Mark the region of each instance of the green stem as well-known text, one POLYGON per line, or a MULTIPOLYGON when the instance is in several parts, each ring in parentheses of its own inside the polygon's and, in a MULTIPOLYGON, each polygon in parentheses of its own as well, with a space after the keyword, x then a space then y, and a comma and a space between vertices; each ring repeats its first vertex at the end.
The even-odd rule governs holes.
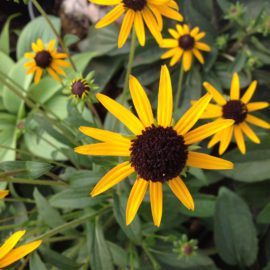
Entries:
POLYGON ((143 243, 142 247, 145 253, 148 257, 152 265, 154 270, 158 270, 160 269, 160 265, 159 264, 151 253, 148 249, 148 247, 144 244, 143 243))
POLYGON ((181 92, 182 92, 184 72, 183 66, 181 63, 180 68, 178 80, 178 82, 176 96, 174 102, 174 109, 178 108, 179 102, 180 104, 181 92))
POLYGON ((87 101, 87 105, 92 114, 93 117, 96 125, 98 126, 96 127, 102 128, 103 125, 100 117, 96 109, 91 101, 87 101))
POLYGON ((49 25, 53 32, 57 38, 61 46, 65 53, 67 53, 68 57, 74 71, 77 71, 76 67, 74 63, 69 54, 68 50, 63 41, 61 37, 58 33, 56 29, 50 20, 47 14, 46 13, 43 9, 41 5, 39 4, 37 0, 32 0, 32 2, 37 9, 40 13, 45 19, 49 25))
POLYGON ((15 178, 5 177, 1 177, 0 180, 0 182, 18 183, 21 184, 39 185, 57 186, 67 186, 69 185, 63 182, 59 182, 48 180, 42 180, 38 179, 36 180, 24 178, 15 178))
POLYGON ((21 202, 31 204, 35 204, 35 201, 31 199, 25 198, 5 198, 4 201, 9 202, 21 202))

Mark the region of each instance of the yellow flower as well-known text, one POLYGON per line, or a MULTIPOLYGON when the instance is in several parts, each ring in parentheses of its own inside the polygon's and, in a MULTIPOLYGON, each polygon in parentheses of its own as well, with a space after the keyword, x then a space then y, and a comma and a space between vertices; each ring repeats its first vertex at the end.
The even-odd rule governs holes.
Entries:
POLYGON ((195 152, 190 150, 189 146, 196 143, 213 134, 233 124, 234 120, 222 120, 217 123, 212 123, 204 125, 190 131, 200 117, 211 99, 211 95, 207 94, 192 106, 173 127, 172 123, 173 101, 171 80, 169 72, 166 66, 162 66, 159 88, 157 115, 157 120, 155 120, 153 114, 150 102, 143 88, 139 82, 135 77, 131 76, 129 82, 131 95, 138 117, 121 105, 112 99, 102 94, 97 94, 97 99, 102 103, 105 108, 117 118, 134 134, 133 138, 109 131, 88 127, 79 127, 82 133, 102 142, 100 143, 85 145, 75 148, 75 152, 87 155, 118 156, 128 157, 128 160, 118 165, 108 172, 97 184, 91 193, 93 197, 109 189, 133 173, 137 172, 137 179, 132 189, 128 200, 126 212, 126 221, 127 225, 131 223, 134 218, 149 186, 152 214, 155 226, 160 225, 162 215, 163 195, 163 184, 167 183, 177 198, 189 209, 194 210, 194 202, 184 182, 179 176, 186 166, 208 169, 231 169, 234 165, 228 161, 202 153, 195 152))
POLYGON ((200 41, 205 35, 205 33, 200 31, 199 27, 196 27, 190 30, 188 25, 184 24, 185 25, 181 25, 177 24, 176 29, 168 29, 169 32, 173 38, 168 39, 164 39, 160 46, 163 48, 170 48, 170 50, 163 54, 161 57, 163 59, 171 58, 170 62, 170 66, 174 65, 182 59, 182 64, 185 72, 186 71, 190 70, 192 63, 193 55, 198 59, 201 64, 204 64, 204 59, 200 51, 206 51, 208 52, 212 49, 208 45, 200 41))
POLYGON ((246 154, 246 148, 243 133, 251 140, 256 143, 260 143, 260 140, 251 128, 248 123, 264 128, 269 129, 270 125, 269 123, 250 114, 250 112, 256 111, 270 106, 268 102, 250 102, 251 99, 256 89, 257 81, 254 80, 240 99, 240 84, 238 74, 234 73, 231 84, 230 97, 227 101, 209 82, 204 82, 204 86, 207 91, 212 94, 216 104, 209 104, 205 111, 201 117, 205 119, 212 118, 217 118, 216 123, 222 119, 232 119, 235 121, 234 125, 227 128, 215 134, 209 142, 208 147, 212 147, 219 142, 219 153, 220 155, 224 153, 230 144, 233 134, 234 135, 236 142, 241 153, 246 154))
POLYGON ((6 197, 9 193, 9 191, 7 190, 0 190, 0 199, 2 199, 6 197))
POLYGON ((43 44, 42 39, 38 39, 36 43, 32 43, 33 52, 25 53, 24 57, 32 60, 24 64, 24 68, 28 68, 27 74, 35 73, 34 81, 36 85, 39 82, 42 75, 45 70, 49 71, 48 72, 54 79, 59 81, 60 79, 57 73, 64 76, 66 74, 60 66, 65 67, 69 67, 71 64, 64 59, 69 56, 65 53, 58 53, 55 47, 55 40, 50 41, 47 47, 43 44))
POLYGON ((183 19, 182 15, 178 11, 178 6, 175 0, 170 0, 102 0, 88 0, 91 2, 100 5, 107 5, 105 6, 115 5, 115 7, 103 18, 96 24, 96 28, 102 28, 112 23, 125 14, 122 25, 120 31, 118 41, 118 47, 121 48, 125 43, 130 33, 134 24, 136 34, 140 45, 143 46, 145 45, 145 29, 144 25, 145 23, 151 33, 158 43, 162 40, 161 31, 163 27, 163 21, 162 16, 164 16, 178 21, 182 21, 183 19))
POLYGON ((42 242, 41 240, 36 241, 32 242, 29 243, 14 249, 15 246, 25 233, 24 229, 15 233, 10 236, 0 248, 0 269, 1 269, 10 265, 19 260, 33 251, 39 247, 42 242))

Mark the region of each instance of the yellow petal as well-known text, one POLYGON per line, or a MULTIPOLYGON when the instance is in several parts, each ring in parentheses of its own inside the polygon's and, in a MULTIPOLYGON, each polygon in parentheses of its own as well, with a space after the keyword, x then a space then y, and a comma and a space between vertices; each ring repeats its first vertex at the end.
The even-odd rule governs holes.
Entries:
POLYGON ((221 132, 217 132, 216 135, 215 133, 209 142, 207 147, 210 148, 217 144, 220 140, 222 135, 222 131, 219 131, 221 132))
POLYGON ((154 119, 152 110, 150 102, 143 88, 139 82, 135 77, 130 75, 129 84, 131 96, 137 113, 142 123, 145 127, 151 126, 154 122, 154 119))
POLYGON ((150 195, 151 207, 152 215, 154 223, 155 226, 159 227, 161 222, 163 207, 163 189, 162 185, 164 185, 160 182, 156 182, 150 181, 150 195))
POLYGON ((102 94, 98 93, 96 96, 100 103, 111 113, 117 118, 133 132, 133 133, 137 135, 141 134, 141 133, 144 128, 144 127, 140 121, 136 116, 123 106, 118 103, 112 99, 102 94))
POLYGON ((59 77, 55 71, 51 68, 48 68, 47 70, 48 72, 51 76, 53 78, 57 81, 61 81, 60 77, 59 77))
POLYGON ((246 118, 246 121, 252 124, 266 129, 270 129, 270 124, 267 122, 259 118, 252 115, 248 114, 246 118))
POLYGON ((243 122, 240 124, 239 125, 241 129, 248 138, 254 142, 258 144, 260 143, 260 140, 254 132, 249 126, 246 122, 243 122))
POLYGON ((147 0, 147 3, 155 5, 162 5, 167 3, 168 2, 170 1, 168 0, 147 0))
POLYGON ((174 39, 177 39, 181 36, 179 34, 175 29, 169 28, 168 31, 174 39))
POLYGON ((174 128, 180 136, 181 135, 185 135, 196 123, 205 109, 208 105, 212 97, 211 95, 207 94, 206 94, 192 105, 190 109, 182 116, 177 123, 174 128))
POLYGON ((129 9, 124 17, 120 31, 118 39, 118 48, 121 48, 125 44, 128 37, 131 31, 132 27, 134 23, 135 16, 136 12, 130 9, 129 9))
POLYGON ((201 64, 205 64, 203 63, 205 62, 203 57, 199 50, 198 51, 195 47, 193 50, 194 57, 195 56, 201 64))
POLYGON ((85 155, 102 156, 130 156, 130 150, 131 144, 130 142, 126 143, 119 143, 106 142, 102 143, 98 143, 94 144, 84 145, 74 148, 74 152, 85 155))
POLYGON ((177 177, 173 179, 168 181, 169 186, 172 191, 175 195, 180 201, 184 206, 190 210, 194 211, 195 206, 194 203, 193 199, 188 189, 185 184, 180 177, 177 177))
POLYGON ((254 102, 246 104, 248 111, 249 112, 260 110, 268 107, 269 105, 269 103, 267 102, 254 102))
POLYGON ((166 5, 164 5, 156 7, 158 8, 160 13, 164 16, 173 20, 179 21, 183 21, 183 17, 178 11, 173 9, 166 5))
POLYGON ((199 27, 196 27, 192 29, 190 33, 191 36, 194 37, 199 33, 200 29, 199 27))
POLYGON ((243 155, 244 154, 246 153, 246 148, 243 134, 241 129, 239 125, 235 125, 234 130, 234 136, 239 149, 243 155))
POLYGON ((164 64, 161 68, 160 80, 159 85, 158 101, 157 114, 157 118, 158 124, 164 127, 167 127, 171 125, 172 117, 173 106, 172 87, 171 80, 168 68, 164 64))
POLYGON ((42 241, 40 240, 32 242, 19 247, 13 250, 2 259, 0 259, 0 268, 3 268, 8 266, 19 260, 30 253, 35 250, 41 245, 42 241))
POLYGON ((217 89, 213 87, 210 83, 206 82, 204 82, 203 85, 206 90, 212 95, 213 95, 213 99, 217 102, 217 104, 221 105, 225 105, 226 103, 226 101, 224 97, 220 94, 217 89))
POLYGON ((142 202, 148 187, 149 183, 150 182, 140 178, 138 179, 137 179, 133 186, 128 199, 126 211, 126 225, 129 225, 133 220, 142 202))
POLYGON ((176 48, 176 51, 170 62, 170 66, 174 66, 177 62, 178 63, 182 56, 184 51, 182 49, 178 48, 176 48))
POLYGON ((123 5, 121 4, 118 5, 108 13, 97 23, 95 27, 98 28, 102 28, 110 24, 115 21, 120 17, 121 17, 125 10, 123 5))
POLYGON ((190 51, 184 51, 183 56, 183 63, 184 71, 186 71, 190 70, 192 63, 192 52, 190 51))
POLYGON ((13 249, 18 242, 24 235, 26 231, 25 230, 21 230, 14 233, 10 236, 0 248, 0 261, 13 249))
POLYGON ((203 38, 204 36, 205 38, 206 33, 204 32, 199 32, 201 33, 196 34, 194 38, 196 41, 197 41, 203 38))
POLYGON ((160 42, 160 47, 163 48, 176 48, 180 47, 178 45, 178 41, 174 39, 163 39, 161 43, 160 42))
POLYGON ((221 155, 225 152, 228 147, 230 143, 232 138, 233 130, 234 126, 230 126, 226 128, 225 128, 222 133, 221 140, 220 138, 219 154, 221 155))
POLYGON ((42 75, 43 71, 41 68, 37 68, 35 73, 34 82, 36 84, 38 84, 42 75))
MULTIPOLYGON (((211 51, 211 50, 210 46, 204 43, 200 42, 196 42, 195 44, 195 48, 196 48, 203 51, 207 51, 207 52, 211 51)), ((197 35, 195 39, 198 37, 197 35)))
POLYGON ((54 62, 59 65, 65 67, 69 67, 72 65, 70 63, 64 60, 59 59, 55 59, 54 62))
POLYGON ((136 12, 135 18, 134 21, 134 25, 137 37, 139 42, 141 46, 144 46, 145 44, 145 30, 142 16, 140 12, 136 12))
POLYGON ((130 140, 126 138, 121 134, 105 130, 90 127, 82 126, 79 129, 82 133, 97 140, 99 140, 105 142, 119 143, 126 144, 130 143, 130 140))
POLYGON ((65 75, 65 71, 64 73, 63 69, 60 68, 56 63, 57 62, 52 61, 51 66, 52 69, 59 74, 64 76, 65 75))
POLYGON ((232 79, 231 83, 230 96, 231 100, 239 100, 240 96, 240 86, 239 77, 237 73, 234 73, 232 79))
POLYGON ((205 169, 216 170, 228 170, 233 168, 234 166, 232 162, 216 157, 207 154, 195 152, 189 151, 191 152, 188 152, 187 166, 188 166, 205 169))
POLYGON ((24 56, 26 58, 33 58, 37 55, 35 53, 29 52, 27 53, 25 53, 24 56))
POLYGON ((253 81, 248 88, 243 96, 242 95, 241 101, 246 104, 249 102, 253 95, 256 89, 257 85, 257 81, 253 81))
MULTIPOLYGON (((164 59, 169 58, 175 55, 176 55, 179 50, 178 46, 177 48, 174 48, 169 50, 163 54, 161 55, 161 59, 164 59)), ((183 53, 183 50, 182 51, 183 53)))
POLYGON ((158 8, 154 5, 149 4, 148 6, 150 10, 151 10, 155 17, 157 24, 159 28, 159 31, 162 31, 163 27, 163 19, 161 14, 158 8))
POLYGON ((184 138, 185 144, 189 145, 192 144, 196 143, 216 133, 233 125, 234 124, 234 120, 228 119, 225 120, 221 119, 217 119, 217 120, 207 124, 201 126, 185 134, 184 138))
POLYGON ((107 5, 105 6, 115 5, 119 4, 122 0, 90 0, 90 2, 98 5, 107 5))
POLYGON ((91 194, 92 197, 99 195, 120 182, 130 175, 135 171, 134 169, 128 161, 126 161, 116 166, 112 169, 106 174, 103 177, 96 185, 90 194, 91 194))
POLYGON ((0 199, 2 199, 6 197, 9 193, 9 191, 7 190, 0 190, 0 199))

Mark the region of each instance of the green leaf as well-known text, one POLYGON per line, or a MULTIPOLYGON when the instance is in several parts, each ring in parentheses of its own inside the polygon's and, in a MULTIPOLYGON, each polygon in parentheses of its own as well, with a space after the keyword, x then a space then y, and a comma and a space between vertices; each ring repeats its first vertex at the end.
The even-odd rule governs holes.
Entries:
MULTIPOLYGON (((24 56, 24 52, 29 52, 33 51, 31 46, 32 42, 36 42, 40 37, 44 43, 48 43, 50 40, 55 39, 57 38, 49 26, 46 20, 42 17, 38 17, 33 20, 26 25, 23 30, 21 34, 17 43, 17 59, 19 59, 24 56)), ((60 19, 54 16, 49 16, 49 18, 51 22, 54 26, 58 33, 60 33, 61 24, 60 23, 60 19)))
POLYGON ((218 253, 225 262, 231 265, 239 265, 240 267, 252 265, 256 259, 258 251, 258 240, 256 234, 256 230, 252 220, 252 216, 247 204, 243 199, 236 194, 226 188, 221 188, 218 196, 214 220, 214 235, 218 253))
POLYGON ((103 233, 102 228, 97 218, 94 223, 90 223, 90 221, 87 225, 87 234, 88 252, 90 256, 91 268, 93 270, 112 270, 114 269, 113 264, 112 257, 110 253, 108 244, 105 239, 103 233))
POLYGON ((111 253, 114 264, 122 268, 127 267, 128 263, 128 255, 126 251, 118 245, 115 244, 115 243, 107 241, 107 242, 109 249, 110 253, 111 253))
MULTIPOLYGON (((8 75, 8 74, 14 65, 14 61, 7 55, 4 53, 0 51, 0 60, 1 58, 0 65, 0 72, 4 74, 8 75)), ((4 86, 0 81, 0 96, 2 95, 2 91, 4 87, 4 86)))
POLYGON ((258 223, 269 224, 270 222, 270 203, 268 203, 259 214, 257 217, 257 221, 258 223))
POLYGON ((46 266, 45 265, 41 260, 38 254, 36 253, 35 253, 30 256, 30 262, 29 267, 30 265, 30 270, 47 270, 46 266))

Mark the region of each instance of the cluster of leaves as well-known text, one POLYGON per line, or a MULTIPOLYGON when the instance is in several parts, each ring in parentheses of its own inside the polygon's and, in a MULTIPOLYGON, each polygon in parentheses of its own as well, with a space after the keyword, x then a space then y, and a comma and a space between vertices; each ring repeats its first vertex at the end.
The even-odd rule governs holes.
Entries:
MULTIPOLYGON (((160 228, 153 228, 148 196, 144 201, 136 218, 130 226, 125 226, 125 208, 131 182, 126 182, 96 198, 89 198, 89 192, 102 175, 119 160, 112 158, 78 156, 73 151, 73 147, 93 141, 78 134, 79 125, 98 126, 91 111, 74 106, 63 92, 62 85, 46 76, 36 86, 32 82, 32 77, 25 74, 23 54, 31 50, 31 43, 41 38, 45 43, 56 36, 41 16, 27 24, 19 34, 16 46, 16 57, 11 58, 9 39, 11 16, 7 21, 0 36, 0 188, 6 188, 7 183, 13 197, 0 202, 1 240, 12 230, 26 228, 29 236, 44 239, 44 245, 31 257, 29 265, 31 270, 62 269, 84 269, 103 270, 122 269, 228 269, 232 266, 268 270, 270 257, 270 200, 270 134, 258 129, 258 133, 262 140, 261 145, 247 144, 247 153, 244 157, 234 147, 223 157, 234 162, 235 170, 212 172, 193 169, 188 171, 189 178, 188 185, 195 199, 196 209, 193 213, 184 209, 168 190, 164 189, 164 221, 160 228), (199 247, 192 256, 179 256, 182 250, 175 248, 175 244, 184 234, 195 240, 199 247)), ((223 0, 212 1, 180 0, 180 7, 188 23, 207 32, 206 40, 213 49, 204 66, 195 65, 185 78, 181 108, 175 111, 176 120, 190 104, 190 100, 199 98, 202 93, 202 82, 206 80, 220 89, 229 89, 232 72, 240 72, 241 88, 246 88, 253 79, 257 79, 260 85, 255 98, 259 100, 269 100, 270 70, 270 53, 268 49, 270 45, 270 5, 268 0, 245 0, 235 5, 235 1, 223 0)), ((95 69, 95 83, 115 98, 122 88, 129 50, 129 42, 121 50, 117 49, 118 25, 113 25, 100 30, 90 27, 88 37, 78 43, 80 51, 73 54, 72 59, 78 71, 85 75, 95 69)), ((162 51, 149 36, 145 48, 137 48, 132 72, 147 88, 154 107, 156 98, 162 51)), ((123 127, 108 113, 104 118, 104 129, 123 131, 123 127)), ((58 17, 49 16, 56 30, 60 33, 61 23, 58 17)), ((177 82, 178 66, 171 70, 174 90, 177 82)), ((63 39, 68 47, 77 39, 67 34, 63 39)))

